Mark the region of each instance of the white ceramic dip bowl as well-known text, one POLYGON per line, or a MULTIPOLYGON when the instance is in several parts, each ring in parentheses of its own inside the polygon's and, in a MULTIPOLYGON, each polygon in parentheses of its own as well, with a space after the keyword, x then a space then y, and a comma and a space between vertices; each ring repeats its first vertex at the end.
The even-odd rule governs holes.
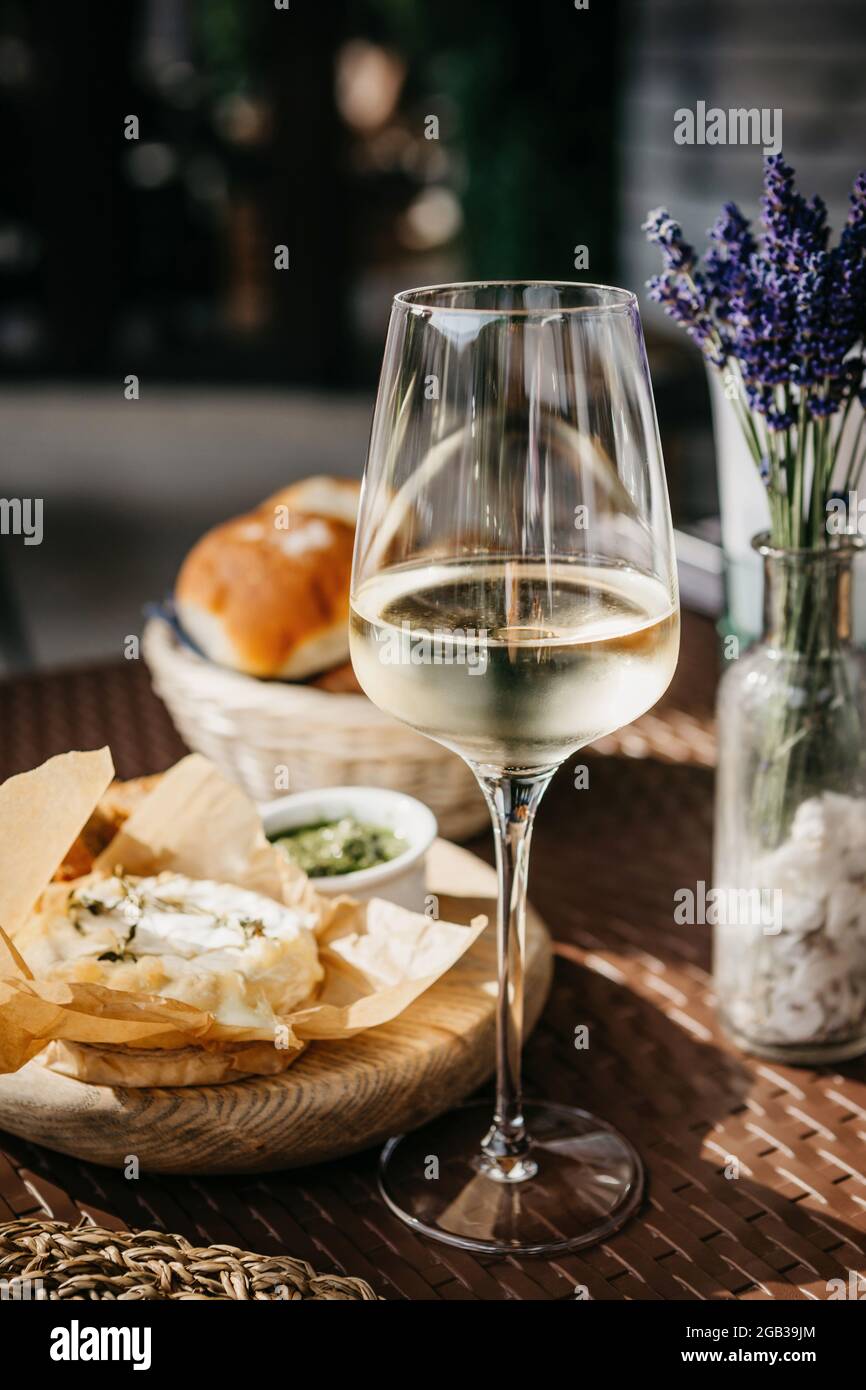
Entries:
POLYGON ((324 821, 333 822, 350 815, 361 823, 390 830, 407 841, 407 849, 390 861, 351 873, 310 878, 314 889, 324 896, 348 895, 359 900, 381 897, 413 911, 423 911, 425 896, 425 865, 427 853, 437 834, 436 818, 427 806, 407 794, 387 789, 362 786, 347 786, 310 790, 284 796, 260 806, 265 833, 272 839, 284 833, 324 821))

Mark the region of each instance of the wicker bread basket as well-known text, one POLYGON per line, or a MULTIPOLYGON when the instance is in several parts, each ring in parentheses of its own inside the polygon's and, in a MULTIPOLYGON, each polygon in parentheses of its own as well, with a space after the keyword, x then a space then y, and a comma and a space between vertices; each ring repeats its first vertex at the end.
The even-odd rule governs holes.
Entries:
POLYGON ((287 789, 277 778, 280 767, 288 768, 288 791, 298 791, 336 785, 373 785, 403 791, 426 803, 436 815, 442 835, 450 839, 467 838, 489 824, 488 813, 472 773, 459 757, 381 713, 364 695, 331 693, 304 684, 261 680, 217 666, 196 654, 182 641, 169 621, 154 615, 145 625, 142 646, 156 692, 163 699, 182 738, 190 748, 207 756, 259 802, 270 800, 287 789))

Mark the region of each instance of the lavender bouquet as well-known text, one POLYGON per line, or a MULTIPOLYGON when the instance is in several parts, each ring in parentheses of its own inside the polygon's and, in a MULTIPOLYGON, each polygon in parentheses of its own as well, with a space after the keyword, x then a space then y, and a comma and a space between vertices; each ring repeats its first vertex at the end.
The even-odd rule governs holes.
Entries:
POLYGON ((793 171, 779 154, 765 159, 761 236, 757 237, 736 204, 727 202, 709 235, 710 247, 701 262, 684 238, 680 227, 662 207, 651 213, 643 229, 662 252, 665 267, 648 285, 650 296, 684 329, 726 379, 726 394, 731 400, 768 494, 771 542, 778 548, 822 547, 828 543, 828 502, 845 498, 858 484, 866 456, 862 419, 843 460, 840 456, 843 434, 854 401, 866 406, 863 384, 866 329, 866 172, 859 173, 851 193, 849 215, 837 245, 830 247, 826 205, 819 196, 807 200, 795 189, 793 171))
MULTIPOLYGON (((649 282, 649 294, 696 342, 713 368, 719 371, 768 495, 770 549, 790 556, 851 547, 847 535, 856 524, 857 510, 849 511, 866 459, 863 408, 854 432, 845 429, 853 407, 866 405, 866 171, 854 181, 848 218, 837 244, 831 247, 826 205, 819 196, 806 200, 794 187, 794 173, 779 154, 765 159, 761 230, 757 237, 736 204, 727 203, 709 234, 710 246, 701 261, 664 208, 652 212, 643 228, 662 253, 665 268, 649 282)), ((849 670, 838 649, 838 568, 807 562, 778 565, 775 601, 783 622, 779 645, 787 659, 790 683, 778 692, 772 718, 768 717, 750 799, 752 829, 774 844, 793 817, 809 779, 828 785, 848 783, 853 749, 862 758, 863 732, 849 670)))
POLYGON ((663 254, 664 268, 649 284, 650 293, 696 342, 723 382, 767 492, 770 534, 762 539, 767 589, 765 637, 726 669, 719 696, 715 881, 729 914, 716 920, 716 988, 722 1017, 737 1040, 759 1054, 791 1061, 820 1061, 852 1056, 866 1049, 866 662, 850 641, 851 563, 858 546, 856 492, 866 460, 864 366, 866 339, 866 173, 855 180, 847 222, 833 247, 823 200, 801 196, 781 155, 765 163, 761 227, 756 233, 734 203, 727 203, 709 235, 709 248, 701 261, 665 209, 652 212, 644 229, 663 254), (773 896, 773 918, 741 912, 743 890, 773 896))

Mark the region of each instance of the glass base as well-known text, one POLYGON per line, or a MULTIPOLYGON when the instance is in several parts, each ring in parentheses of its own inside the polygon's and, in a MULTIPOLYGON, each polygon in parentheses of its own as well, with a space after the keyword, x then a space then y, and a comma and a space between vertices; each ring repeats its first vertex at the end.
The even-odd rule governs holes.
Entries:
POLYGON ((754 1039, 738 1030, 722 1012, 719 1018, 727 1036, 742 1051, 753 1056, 786 1065, 815 1067, 834 1064, 855 1059, 866 1053, 866 1035, 840 1040, 830 1040, 812 1043, 774 1043, 754 1039))
POLYGON ((491 1124, 491 1105, 475 1103, 458 1108, 417 1131, 389 1140, 380 1158, 380 1190, 389 1208, 413 1229, 442 1242, 481 1253, 551 1255, 595 1244, 619 1229, 639 1207, 645 1178, 640 1158, 629 1142, 607 1124, 582 1110, 546 1102, 526 1102, 522 1110, 532 1144, 524 1178, 492 1176, 480 1145, 491 1124))

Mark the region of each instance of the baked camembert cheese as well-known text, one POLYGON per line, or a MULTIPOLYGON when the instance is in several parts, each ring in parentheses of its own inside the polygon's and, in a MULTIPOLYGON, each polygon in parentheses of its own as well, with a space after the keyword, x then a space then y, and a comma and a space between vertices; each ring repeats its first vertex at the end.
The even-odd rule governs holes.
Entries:
POLYGON ((323 976, 313 929, 314 916, 252 891, 208 880, 195 880, 173 872, 137 878, 118 872, 108 877, 90 876, 62 889, 49 889, 38 912, 18 933, 15 944, 31 969, 39 976, 102 985, 116 990, 163 996, 211 1013, 219 1024, 245 1028, 268 1028, 280 1017, 313 997, 323 976))

